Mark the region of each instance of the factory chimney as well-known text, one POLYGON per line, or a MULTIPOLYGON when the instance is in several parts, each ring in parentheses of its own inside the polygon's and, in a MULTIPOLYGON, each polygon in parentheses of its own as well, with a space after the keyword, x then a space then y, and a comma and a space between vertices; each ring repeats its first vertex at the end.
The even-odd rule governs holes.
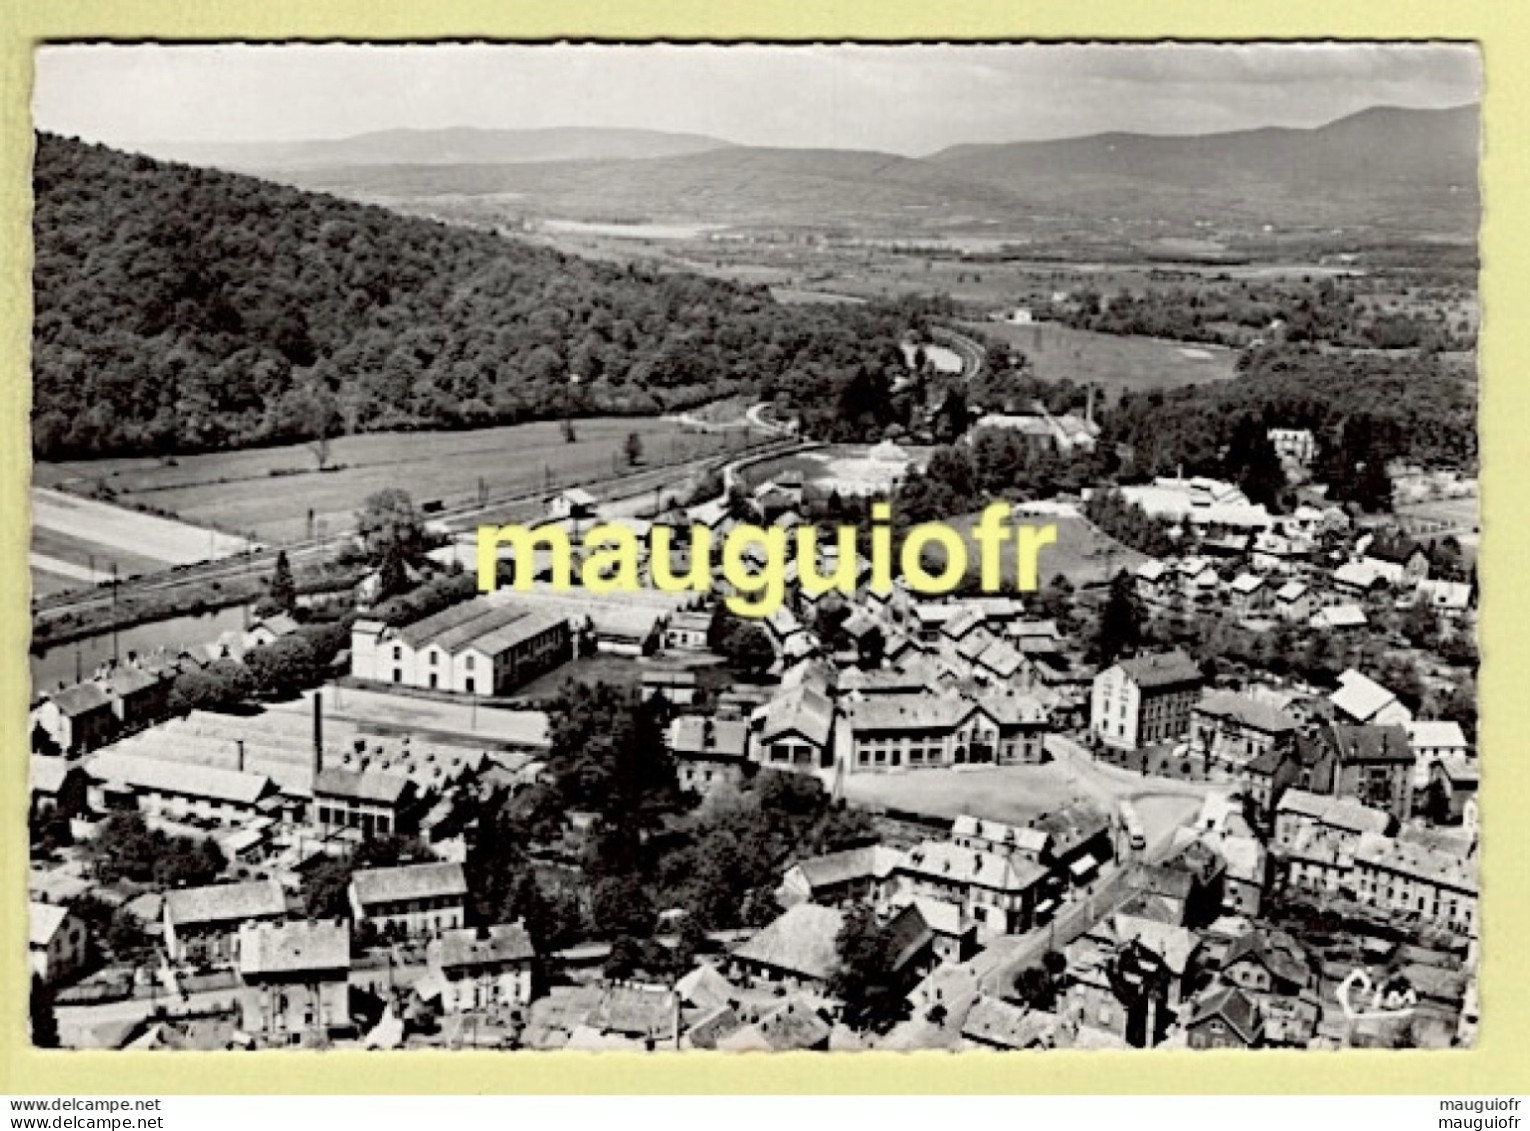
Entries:
POLYGON ((315 691, 313 701, 313 773, 316 779, 322 769, 323 755, 322 688, 315 691))

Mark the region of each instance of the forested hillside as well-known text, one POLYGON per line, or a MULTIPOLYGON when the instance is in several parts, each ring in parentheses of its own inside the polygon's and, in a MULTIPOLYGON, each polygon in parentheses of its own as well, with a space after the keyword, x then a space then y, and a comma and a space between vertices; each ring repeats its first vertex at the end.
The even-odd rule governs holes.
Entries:
POLYGON ((454 228, 217 171, 169 165, 42 134, 35 162, 34 452, 40 458, 210 449, 358 431, 486 425, 572 412, 650 413, 765 387, 807 408, 805 425, 834 407, 848 386, 885 390, 901 364, 896 342, 908 312, 866 307, 781 307, 765 292, 720 281, 581 260, 480 232, 454 228))
POLYGON ((1331 485, 1335 498, 1354 498, 1385 491, 1384 478, 1370 483, 1388 460, 1398 458, 1431 466, 1473 469, 1478 455, 1476 357, 1424 352, 1381 354, 1348 353, 1305 346, 1282 345, 1254 349, 1245 354, 1236 380, 1194 387, 1129 394, 1106 416, 1106 439, 1124 445, 1133 455, 1127 473, 1138 476, 1169 474, 1232 474, 1228 461, 1250 446, 1238 438, 1238 429, 1256 423, 1255 435, 1270 427, 1312 428, 1320 443, 1318 477, 1331 485))

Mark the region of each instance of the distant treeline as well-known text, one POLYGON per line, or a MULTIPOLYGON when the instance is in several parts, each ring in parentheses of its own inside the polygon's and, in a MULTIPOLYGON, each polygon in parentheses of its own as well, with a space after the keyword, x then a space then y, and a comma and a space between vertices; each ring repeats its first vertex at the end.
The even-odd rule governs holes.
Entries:
POLYGON ((1326 277, 1316 282, 1292 280, 1197 280, 1191 283, 1105 293, 1088 287, 1075 291, 1053 315, 1072 327, 1098 332, 1240 346, 1257 339, 1304 343, 1324 343, 1345 348, 1389 350, 1408 349, 1460 351, 1475 348, 1476 325, 1458 313, 1453 320, 1447 312, 1472 293, 1471 283, 1428 279, 1429 286, 1404 277, 1393 279, 1326 277), (1391 286, 1406 294, 1381 294, 1391 286))
POLYGON ((171 165, 45 134, 37 137, 33 451, 41 458, 197 451, 392 429, 473 427, 570 414, 659 412, 742 392, 777 397, 802 415, 805 432, 844 438, 875 438, 890 417, 889 387, 904 367, 896 344, 930 306, 917 300, 851 307, 782 306, 763 289, 685 274, 584 260, 480 231, 457 228, 218 171, 171 165))

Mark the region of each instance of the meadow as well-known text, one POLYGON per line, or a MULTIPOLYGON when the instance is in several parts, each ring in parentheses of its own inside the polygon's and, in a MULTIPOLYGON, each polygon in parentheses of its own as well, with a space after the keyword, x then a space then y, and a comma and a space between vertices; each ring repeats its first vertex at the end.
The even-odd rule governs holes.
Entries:
POLYGON ((1076 383, 1095 383, 1111 396, 1126 390, 1137 392, 1158 388, 1171 388, 1230 379, 1235 375, 1236 352, 1223 347, 1198 343, 1181 343, 1141 337, 1103 334, 1046 322, 1029 324, 990 323, 974 324, 972 329, 994 340, 1010 344, 1026 355, 1038 377, 1050 380, 1070 379, 1076 383))
POLYGON ((173 514, 187 522, 251 536, 264 543, 277 544, 317 534, 319 522, 330 532, 352 527, 355 514, 369 495, 392 486, 408 491, 418 507, 435 503, 448 507, 476 502, 481 485, 490 496, 536 491, 611 475, 624 469, 627 436, 636 433, 642 447, 639 469, 662 466, 743 445, 740 437, 695 432, 674 421, 652 418, 592 418, 574 421, 575 442, 567 442, 557 421, 467 431, 370 434, 339 437, 329 444, 328 469, 322 472, 312 446, 303 444, 187 456, 172 460, 133 458, 36 464, 33 482, 43 487, 64 485, 81 493, 106 492, 119 504, 173 514))

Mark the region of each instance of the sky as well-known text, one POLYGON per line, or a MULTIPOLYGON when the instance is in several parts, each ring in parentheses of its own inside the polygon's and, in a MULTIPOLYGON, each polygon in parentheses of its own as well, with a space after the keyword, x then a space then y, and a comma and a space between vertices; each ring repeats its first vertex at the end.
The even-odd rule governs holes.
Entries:
POLYGON ((46 45, 37 51, 33 111, 38 128, 130 149, 137 143, 326 139, 396 128, 601 126, 700 133, 747 145, 872 149, 919 157, 953 144, 1074 137, 1113 131, 1171 134, 1206 133, 1273 125, 1309 128, 1376 105, 1447 108, 1481 98, 1481 56, 1470 45, 933 45, 903 46, 293 45, 95 45, 46 45))

